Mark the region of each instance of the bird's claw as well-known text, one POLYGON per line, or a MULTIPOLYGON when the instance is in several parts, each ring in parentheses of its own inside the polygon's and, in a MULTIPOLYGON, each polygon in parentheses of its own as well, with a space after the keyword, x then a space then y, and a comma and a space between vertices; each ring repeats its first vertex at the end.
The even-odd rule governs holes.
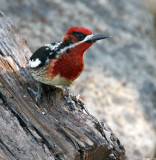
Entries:
POLYGON ((76 106, 75 102, 73 101, 70 95, 69 89, 67 88, 66 87, 67 96, 65 96, 65 99, 68 104, 72 104, 71 105, 70 109, 73 110, 75 110, 76 106))
POLYGON ((66 97, 65 95, 65 99, 68 104, 72 104, 71 105, 72 108, 69 109, 75 110, 76 105, 75 102, 70 98, 72 97, 66 97))
POLYGON ((41 98, 41 88, 38 87, 38 91, 37 92, 32 89, 33 88, 28 87, 28 89, 31 93, 32 92, 35 97, 36 102, 38 102, 41 98))
POLYGON ((35 99, 37 103, 41 98, 41 95, 37 92, 35 99))

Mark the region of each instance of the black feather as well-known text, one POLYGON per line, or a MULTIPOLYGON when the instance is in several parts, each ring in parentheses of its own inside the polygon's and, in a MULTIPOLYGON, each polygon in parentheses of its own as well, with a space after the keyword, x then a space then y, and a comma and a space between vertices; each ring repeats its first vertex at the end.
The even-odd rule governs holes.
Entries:
MULTIPOLYGON (((34 60, 38 59, 42 62, 36 67, 35 68, 41 67, 45 65, 46 65, 46 61, 49 59, 54 59, 55 58, 57 53, 57 49, 55 49, 51 50, 50 47, 46 46, 43 46, 41 47, 35 51, 31 57, 30 58, 31 61, 36 61, 34 60)), ((55 43, 51 43, 51 45, 56 45, 57 43, 56 41, 55 43)))

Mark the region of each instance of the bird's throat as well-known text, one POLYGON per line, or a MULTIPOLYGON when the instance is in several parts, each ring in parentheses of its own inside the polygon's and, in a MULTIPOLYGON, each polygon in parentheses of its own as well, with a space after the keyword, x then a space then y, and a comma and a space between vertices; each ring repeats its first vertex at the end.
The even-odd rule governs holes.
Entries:
POLYGON ((77 45, 76 45, 68 51, 73 55, 74 54, 76 56, 82 56, 83 57, 84 52, 94 43, 90 43, 84 42, 86 43, 81 43, 77 45))

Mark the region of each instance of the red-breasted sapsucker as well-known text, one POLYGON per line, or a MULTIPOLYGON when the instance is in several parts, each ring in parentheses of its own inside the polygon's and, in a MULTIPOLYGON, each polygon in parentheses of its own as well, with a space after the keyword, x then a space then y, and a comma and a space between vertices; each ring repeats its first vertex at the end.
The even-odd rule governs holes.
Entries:
MULTIPOLYGON (((49 43, 39 48, 30 58, 29 62, 29 66, 31 69, 31 73, 34 79, 42 83, 49 85, 54 85, 69 86, 75 79, 79 77, 84 68, 83 54, 92 44, 98 40, 108 38, 108 36, 104 35, 95 35, 89 30, 83 27, 82 27, 74 26, 76 27, 72 27, 67 30, 63 39, 62 42, 49 43)), ((35 98, 39 99, 41 94, 40 92, 36 92, 29 88, 37 97, 35 98)), ((74 107, 74 102, 70 99, 70 94, 67 99, 67 102, 72 104, 74 107)))

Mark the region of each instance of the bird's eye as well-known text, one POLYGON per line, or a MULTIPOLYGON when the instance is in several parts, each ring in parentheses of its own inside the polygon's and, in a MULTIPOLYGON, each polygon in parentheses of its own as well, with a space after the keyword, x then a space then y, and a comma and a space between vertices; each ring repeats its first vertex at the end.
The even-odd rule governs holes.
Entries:
POLYGON ((72 33, 76 36, 79 41, 83 40, 84 39, 86 35, 85 35, 82 33, 76 32, 72 33))

